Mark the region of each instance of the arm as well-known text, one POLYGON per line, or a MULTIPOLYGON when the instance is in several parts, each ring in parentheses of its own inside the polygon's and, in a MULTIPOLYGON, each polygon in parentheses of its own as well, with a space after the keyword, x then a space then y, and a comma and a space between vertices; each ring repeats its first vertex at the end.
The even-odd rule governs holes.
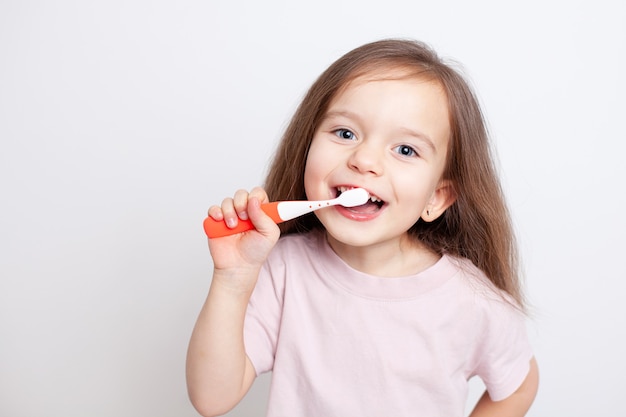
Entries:
POLYGON ((246 309, 262 265, 279 236, 279 229, 260 208, 260 202, 267 199, 264 191, 257 189, 250 193, 238 192, 233 199, 226 199, 220 208, 212 207, 208 213, 217 220, 242 218, 249 217, 258 229, 246 233, 209 240, 209 245, 214 265, 214 271, 208 296, 196 322, 188 348, 186 371, 189 396, 192 403, 199 413, 205 416, 212 416, 225 413, 237 404, 248 390, 257 375, 245 352, 243 330, 246 309))
POLYGON ((485 392, 470 415, 470 417, 487 417, 491 416, 506 417, 522 417, 526 415, 535 398, 538 389, 539 375, 536 361, 533 357, 530 362, 530 368, 529 372, 521 386, 511 395, 504 400, 495 402, 491 400, 487 392, 485 392))

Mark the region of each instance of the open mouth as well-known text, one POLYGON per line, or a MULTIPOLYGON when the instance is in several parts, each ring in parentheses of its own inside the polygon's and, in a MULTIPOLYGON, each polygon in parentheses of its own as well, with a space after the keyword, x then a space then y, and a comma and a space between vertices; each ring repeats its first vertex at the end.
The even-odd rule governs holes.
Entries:
MULTIPOLYGON (((364 212, 374 212, 380 210, 385 204, 385 202, 377 196, 370 194, 369 199, 365 204, 359 206, 348 208, 347 209, 351 211, 363 213, 364 212)), ((342 193, 351 189, 356 188, 354 187, 340 186, 336 188, 336 197, 339 197, 342 193)))

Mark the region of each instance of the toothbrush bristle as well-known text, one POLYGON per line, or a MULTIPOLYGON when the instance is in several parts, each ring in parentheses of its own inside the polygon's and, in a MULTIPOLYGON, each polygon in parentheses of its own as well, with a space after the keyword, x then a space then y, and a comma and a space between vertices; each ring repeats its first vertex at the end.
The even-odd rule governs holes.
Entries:
POLYGON ((365 204, 368 200, 370 198, 369 194, 365 189, 361 188, 352 189, 344 192, 340 195, 341 201, 341 205, 348 207, 353 207, 365 204))

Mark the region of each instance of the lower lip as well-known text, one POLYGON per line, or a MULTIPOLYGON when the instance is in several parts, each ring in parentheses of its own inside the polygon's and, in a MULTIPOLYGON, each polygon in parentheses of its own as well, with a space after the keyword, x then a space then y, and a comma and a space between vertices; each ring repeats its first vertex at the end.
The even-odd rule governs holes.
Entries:
POLYGON ((347 218, 354 221, 369 221, 377 218, 384 209, 384 206, 380 209, 373 213, 363 213, 355 212, 345 207, 339 205, 335 207, 338 213, 347 218))

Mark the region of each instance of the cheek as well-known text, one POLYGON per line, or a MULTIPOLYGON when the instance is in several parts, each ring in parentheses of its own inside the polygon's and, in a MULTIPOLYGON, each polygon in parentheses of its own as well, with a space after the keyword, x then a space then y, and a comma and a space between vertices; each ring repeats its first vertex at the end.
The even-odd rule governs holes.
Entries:
POLYGON ((322 161, 318 157, 318 153, 314 151, 313 146, 310 150, 306 161, 304 173, 304 185, 307 198, 312 199, 316 193, 315 192, 315 188, 320 184, 322 167, 320 163, 322 161))
POLYGON ((308 153, 304 173, 305 189, 312 185, 311 183, 318 181, 326 176, 328 170, 329 160, 325 151, 314 138, 308 153))
POLYGON ((434 180, 429 176, 427 172, 410 170, 397 170, 393 176, 393 184, 396 195, 398 199, 414 205, 421 211, 421 206, 427 202, 431 197, 434 190, 434 180))

